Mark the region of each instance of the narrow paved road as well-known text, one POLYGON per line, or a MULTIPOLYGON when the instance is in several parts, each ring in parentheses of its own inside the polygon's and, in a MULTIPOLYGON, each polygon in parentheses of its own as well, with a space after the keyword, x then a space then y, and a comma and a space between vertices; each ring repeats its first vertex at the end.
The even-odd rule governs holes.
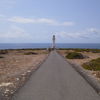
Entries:
POLYGON ((72 66, 65 61, 61 56, 54 51, 53 51, 48 58, 41 66, 36 72, 34 72, 30 79, 26 84, 25 86, 21 88, 19 92, 13 97, 13 100, 100 100, 100 98, 99 96, 89 84, 85 81, 83 77, 78 74, 72 67, 72 66))

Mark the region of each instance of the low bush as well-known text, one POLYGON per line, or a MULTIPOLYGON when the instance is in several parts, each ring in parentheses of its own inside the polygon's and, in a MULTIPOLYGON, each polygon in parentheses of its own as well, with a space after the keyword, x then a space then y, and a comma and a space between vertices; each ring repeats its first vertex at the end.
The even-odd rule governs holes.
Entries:
POLYGON ((59 48, 59 50, 74 50, 76 52, 91 52, 96 53, 100 53, 100 49, 88 49, 76 48, 59 48))
POLYGON ((0 54, 7 54, 8 52, 8 50, 0 50, 0 54))
POLYGON ((91 52, 96 53, 100 53, 100 49, 92 49, 91 52))
POLYGON ((2 56, 0 56, 0 58, 5 58, 2 56))
POLYGON ((23 54, 28 55, 37 55, 39 53, 31 52, 26 52, 23 54))
POLYGON ((75 52, 91 52, 96 53, 100 53, 100 49, 74 49, 75 52))
POLYGON ((90 52, 90 49, 74 49, 75 52, 90 52))
POLYGON ((97 71, 99 70, 100 72, 100 58, 96 58, 98 59, 91 60, 90 62, 85 63, 81 66, 84 66, 82 67, 88 70, 92 70, 97 71))
POLYGON ((66 58, 71 59, 83 59, 85 57, 80 53, 75 52, 71 52, 67 54, 66 57, 66 58))

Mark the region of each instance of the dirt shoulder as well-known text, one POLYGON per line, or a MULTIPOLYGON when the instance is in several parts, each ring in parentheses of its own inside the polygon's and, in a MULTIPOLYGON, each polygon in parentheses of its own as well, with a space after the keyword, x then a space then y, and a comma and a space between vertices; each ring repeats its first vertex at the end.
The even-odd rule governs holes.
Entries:
MULTIPOLYGON (((82 66, 82 64, 88 62, 92 60, 100 57, 100 53, 86 52, 79 52, 85 56, 85 58, 83 59, 67 59, 66 57, 67 61, 69 61, 71 63, 76 64, 82 66)), ((100 71, 95 71, 85 70, 90 73, 90 75, 96 79, 96 80, 100 82, 100 71)), ((75 50, 58 50, 59 53, 65 57, 66 56, 68 52, 72 52, 75 50)))
POLYGON ((46 58, 48 54, 47 51, 43 50, 8 50, 6 54, 2 54, 1 52, 0 56, 2 56, 2 58, 0 58, 0 91, 2 96, 0 96, 0 100, 9 100, 9 97, 15 93, 15 91, 25 83, 33 71, 37 69, 38 65, 46 58))

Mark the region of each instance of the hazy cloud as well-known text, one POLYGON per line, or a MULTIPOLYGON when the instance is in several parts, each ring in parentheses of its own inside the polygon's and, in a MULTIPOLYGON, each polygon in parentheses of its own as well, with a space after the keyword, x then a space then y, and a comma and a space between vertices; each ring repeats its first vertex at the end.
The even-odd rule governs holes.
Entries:
POLYGON ((31 36, 27 33, 26 33, 24 29, 23 31, 23 29, 16 26, 11 26, 8 30, 4 32, 0 32, 0 38, 30 38, 31 36))
POLYGON ((93 34, 99 34, 100 32, 98 29, 94 28, 89 28, 91 29, 87 29, 89 30, 87 31, 93 34))
POLYGON ((13 18, 8 18, 8 21, 18 23, 33 23, 35 21, 32 19, 20 17, 11 17, 13 18))
POLYGON ((56 34, 55 35, 62 38, 77 38, 77 39, 81 38, 88 39, 92 37, 98 38, 99 36, 100 38, 100 30, 93 28, 91 28, 84 31, 78 32, 70 32, 72 33, 68 32, 63 32, 65 31, 61 32, 56 32, 56 34))
POLYGON ((14 17, 6 19, 11 22, 20 23, 26 24, 24 23, 28 24, 27 23, 40 24, 40 23, 45 24, 53 25, 58 26, 72 26, 76 23, 72 22, 67 21, 69 22, 65 21, 66 22, 60 22, 53 19, 43 18, 35 18, 37 19, 31 18, 17 17, 14 17))

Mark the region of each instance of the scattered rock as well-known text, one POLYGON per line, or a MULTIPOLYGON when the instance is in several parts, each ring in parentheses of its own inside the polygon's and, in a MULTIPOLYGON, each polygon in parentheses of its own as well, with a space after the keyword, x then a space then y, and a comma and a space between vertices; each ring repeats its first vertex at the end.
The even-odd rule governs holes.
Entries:
MULTIPOLYGON (((41 50, 37 51, 36 52, 36 49, 34 53, 32 49, 32 53, 31 50, 20 50, 18 54, 16 50, 9 50, 9 53, 8 53, 5 51, 0 51, 0 52, 4 57, 4 59, 0 59, 0 94, 4 97, 6 98, 1 100, 5 100, 12 100, 7 98, 11 97, 15 92, 15 90, 16 92, 18 88, 19 89, 27 80, 31 74, 31 72, 37 68, 38 63, 39 63, 45 59, 47 55, 47 54, 41 52, 46 52, 41 50), (28 52, 28 54, 27 55, 23 55, 24 52, 28 52)), ((2 99, 0 97, 0 100, 2 99)))
POLYGON ((7 83, 2 83, 1 82, 0 87, 7 87, 5 86, 13 85, 13 83, 9 83, 11 82, 7 83))
POLYGON ((26 72, 30 73, 32 71, 29 70, 26 72))
POLYGON ((19 78, 16 78, 17 81, 19 81, 19 78))

